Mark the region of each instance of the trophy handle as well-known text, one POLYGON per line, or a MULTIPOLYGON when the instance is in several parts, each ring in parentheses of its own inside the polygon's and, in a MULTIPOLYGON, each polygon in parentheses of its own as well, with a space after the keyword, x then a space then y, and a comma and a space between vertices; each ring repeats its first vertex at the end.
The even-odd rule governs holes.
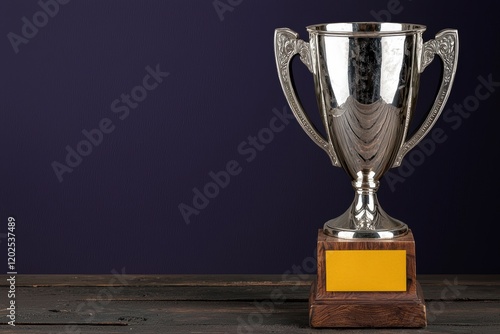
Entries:
POLYGON ((307 67, 311 73, 314 73, 309 43, 299 39, 297 33, 287 28, 280 28, 275 30, 274 43, 276 63, 280 82, 285 96, 289 104, 294 115, 302 128, 312 140, 328 154, 334 166, 340 167, 337 156, 331 143, 322 136, 310 121, 303 108, 297 96, 293 82, 291 71, 290 62, 295 55, 299 54, 301 60, 307 67))
POLYGON ((403 144, 399 151, 394 164, 392 167, 399 167, 404 156, 419 143, 432 128, 440 115, 449 96, 454 79, 457 66, 458 56, 458 30, 448 29, 439 32, 434 39, 429 40, 423 44, 422 57, 418 73, 422 73, 427 66, 433 61, 435 53, 441 57, 443 64, 443 75, 441 85, 438 92, 437 97, 430 111, 425 120, 416 133, 407 141, 403 144))

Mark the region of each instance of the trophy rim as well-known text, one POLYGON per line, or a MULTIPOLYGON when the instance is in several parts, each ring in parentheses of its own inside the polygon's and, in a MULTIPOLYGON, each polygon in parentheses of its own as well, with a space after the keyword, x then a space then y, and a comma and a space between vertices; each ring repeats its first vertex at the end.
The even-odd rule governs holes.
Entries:
POLYGON ((420 24, 396 22, 356 21, 351 22, 335 22, 315 24, 306 26, 307 32, 319 35, 348 36, 376 36, 399 35, 404 35, 418 33, 418 32, 422 33, 428 28, 424 25, 420 24), (356 31, 352 28, 355 26, 375 26, 381 29, 384 25, 386 30, 376 30, 356 31))

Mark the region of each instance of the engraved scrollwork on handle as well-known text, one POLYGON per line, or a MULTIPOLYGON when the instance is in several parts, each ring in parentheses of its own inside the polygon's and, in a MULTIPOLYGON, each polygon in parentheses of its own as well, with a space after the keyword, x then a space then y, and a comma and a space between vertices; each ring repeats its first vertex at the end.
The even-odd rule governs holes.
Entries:
POLYGON ((300 56, 301 61, 305 64, 311 73, 315 73, 313 71, 311 60, 311 55, 310 50, 309 43, 306 42, 302 40, 298 40, 297 43, 297 49, 300 56))
POLYGON ((290 62, 294 56, 298 54, 301 60, 307 67, 311 73, 314 73, 312 62, 311 52, 309 43, 299 39, 298 34, 287 28, 281 28, 275 30, 275 54, 280 82, 284 93, 294 115, 303 129, 313 141, 325 151, 329 156, 334 166, 341 167, 332 144, 321 135, 310 121, 298 99, 290 74, 290 62))
POLYGON ((444 74, 447 75, 446 79, 450 80, 453 65, 454 61, 454 52, 456 41, 455 37, 450 33, 442 35, 440 38, 430 40, 424 43, 423 50, 423 58, 421 72, 431 63, 434 58, 434 55, 437 54, 442 58, 443 62, 443 66, 445 67, 444 74))
POLYGON ((302 40, 298 39, 294 36, 286 33, 277 33, 276 37, 278 50, 277 57, 278 57, 279 67, 283 72, 287 80, 290 80, 288 73, 289 69, 289 63, 295 54, 299 54, 301 60, 307 67, 311 73, 313 73, 309 43, 302 40))
POLYGON ((424 43, 422 51, 422 60, 420 74, 431 63, 435 55, 439 55, 443 63, 443 75, 440 87, 435 101, 429 113, 421 126, 410 139, 403 144, 399 151, 395 161, 392 167, 397 167, 401 165, 402 160, 407 153, 419 143, 432 128, 437 120, 442 111, 450 93, 456 71, 458 58, 458 34, 457 30, 448 29, 442 31, 437 34, 435 39, 430 40, 424 43))

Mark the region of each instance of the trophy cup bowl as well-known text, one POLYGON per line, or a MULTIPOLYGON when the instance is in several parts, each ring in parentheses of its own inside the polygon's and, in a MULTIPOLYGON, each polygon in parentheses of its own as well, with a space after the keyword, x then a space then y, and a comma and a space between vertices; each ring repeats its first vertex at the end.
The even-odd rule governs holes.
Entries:
POLYGON ((406 224, 388 215, 379 204, 376 194, 381 178, 388 169, 399 166, 404 156, 423 139, 436 122, 449 96, 456 70, 458 55, 458 34, 456 30, 448 29, 440 31, 435 38, 424 43, 422 36, 427 27, 417 24, 369 22, 352 22, 311 25, 307 27, 309 43, 299 39, 298 34, 287 28, 276 29, 274 42, 276 63, 281 86, 293 113, 301 126, 311 139, 327 153, 333 165, 344 169, 351 178, 355 194, 353 202, 344 214, 325 223, 322 231, 327 235, 345 239, 370 238, 391 239, 403 236, 409 231, 406 224), (436 99, 425 119, 413 134, 409 134, 409 129, 415 109, 419 89, 420 75, 433 59, 436 53, 443 61, 443 73, 436 99), (291 73, 290 61, 297 54, 313 75, 318 106, 326 136, 322 135, 310 121, 297 96, 291 73))

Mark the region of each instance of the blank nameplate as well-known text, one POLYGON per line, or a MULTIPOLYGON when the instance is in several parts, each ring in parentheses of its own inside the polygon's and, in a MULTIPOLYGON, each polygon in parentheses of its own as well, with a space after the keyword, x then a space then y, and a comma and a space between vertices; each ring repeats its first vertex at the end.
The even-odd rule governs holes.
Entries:
POLYGON ((395 291, 406 291, 407 284, 406 269, 406 250, 327 250, 325 259, 326 275, 326 291, 335 292, 363 291, 368 292, 395 291))

